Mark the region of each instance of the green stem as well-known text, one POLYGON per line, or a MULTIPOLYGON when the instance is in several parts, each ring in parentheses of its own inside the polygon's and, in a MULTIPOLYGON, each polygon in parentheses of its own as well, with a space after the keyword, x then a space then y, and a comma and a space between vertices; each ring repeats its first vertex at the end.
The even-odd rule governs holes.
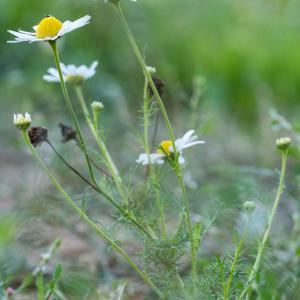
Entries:
POLYGON ((32 146, 28 136, 24 129, 22 132, 26 143, 29 148, 34 156, 38 161, 42 168, 48 176, 56 188, 62 195, 69 204, 83 220, 89 227, 91 227, 98 236, 104 240, 122 256, 127 262, 140 276, 157 294, 161 298, 163 298, 163 294, 144 271, 139 268, 136 264, 120 246, 107 235, 103 229, 99 227, 87 216, 85 212, 78 207, 67 193, 59 183, 55 177, 50 170, 43 161, 33 146, 32 146))
POLYGON ((184 201, 183 200, 184 209, 186 213, 186 217, 188 225, 190 240, 191 244, 192 264, 193 267, 192 272, 193 279, 196 279, 196 258, 193 254, 193 233, 191 223, 190 213, 186 191, 182 177, 181 169, 178 163, 178 153, 176 148, 174 135, 173 130, 164 105, 156 87, 144 61, 137 45, 129 27, 126 19, 124 15, 119 1, 113 4, 119 16, 124 29, 133 50, 141 67, 143 72, 149 83, 153 91, 154 95, 163 117, 169 133, 173 148, 175 160, 177 165, 176 170, 177 176, 182 190, 184 201))
MULTIPOLYGON (((150 118, 149 105, 150 99, 148 91, 148 85, 149 83, 146 76, 145 77, 144 83, 143 100, 143 109, 144 131, 144 145, 145 151, 148 157, 148 161, 150 162, 150 150, 151 151, 149 143, 149 116, 150 118)), ((159 213, 161 237, 162 236, 165 240, 166 236, 165 219, 163 206, 161 202, 160 196, 158 191, 156 188, 156 206, 159 213)), ((153 177, 153 179, 157 181, 157 177, 155 173, 153 171, 151 163, 147 164, 146 173, 146 179, 145 177, 146 181, 149 175, 153 177)), ((146 189, 146 196, 149 188, 147 184, 146 189)))
POLYGON ((49 43, 53 52, 53 54, 55 62, 59 76, 62 89, 65 100, 68 108, 70 112, 75 126, 78 134, 79 140, 82 146, 83 151, 85 156, 89 172, 90 178, 91 176, 92 181, 96 183, 96 179, 94 175, 90 160, 88 155, 87 150, 83 136, 80 129, 79 123, 71 103, 67 90, 63 76, 60 64, 59 55, 57 50, 57 46, 56 41, 51 41, 49 43))
POLYGON ((228 300, 229 298, 229 294, 231 285, 236 267, 241 251, 243 245, 246 237, 247 231, 247 225, 246 228, 243 233, 241 238, 236 248, 234 259, 230 270, 229 278, 228 278, 226 286, 224 288, 224 300, 228 300))
POLYGON ((149 238, 152 239, 152 237, 131 215, 127 212, 112 198, 103 190, 97 185, 96 185, 91 182, 86 178, 77 170, 67 162, 61 154, 60 154, 49 140, 45 140, 60 160, 71 170, 77 175, 92 188, 101 195, 119 211, 123 216, 129 220, 140 230, 149 238))
MULTIPOLYGON (((145 76, 144 83, 143 102, 143 110, 144 130, 144 145, 145 151, 148 157, 148 161, 150 162, 150 155, 149 136, 149 101, 150 99, 148 93, 148 81, 146 77, 145 76)), ((151 175, 152 167, 150 163, 147 165, 146 172, 146 180, 148 176, 151 175)))
MULTIPOLYGON (((167 237, 166 225, 165 220, 164 204, 162 203, 158 187, 155 186, 156 191, 155 189, 156 203, 157 209, 159 213, 159 217, 161 233, 161 237, 164 239, 168 238, 167 237)), ((156 182, 156 186, 157 185, 159 181, 156 172, 153 172, 153 178, 156 182)))
POLYGON ((191 255, 192 270, 191 272, 193 280, 196 281, 197 277, 197 263, 196 261, 197 251, 194 251, 194 246, 193 231, 192 224, 190 216, 190 212, 189 203, 185 186, 183 179, 182 173, 178 163, 177 161, 177 165, 175 168, 176 172, 182 191, 183 196, 184 214, 187 222, 189 235, 191 245, 190 249, 191 255))
POLYGON ((238 299, 243 299, 243 298, 249 291, 251 287, 250 285, 255 279, 259 269, 267 242, 268 240, 272 225, 278 206, 282 194, 284 190, 284 183, 285 177, 288 152, 287 150, 283 151, 282 152, 282 161, 280 178, 275 200, 269 217, 267 227, 264 233, 263 238, 259 246, 258 251, 255 262, 244 289, 238 299))
POLYGON ((76 86, 75 89, 78 98, 88 125, 93 135, 102 154, 105 160, 106 165, 110 172, 113 178, 116 185, 117 189, 125 204, 128 209, 128 196, 127 198, 126 193, 124 190, 124 185, 117 169, 106 147, 106 146, 101 137, 98 130, 96 121, 92 122, 91 117, 89 112, 85 101, 84 98, 81 86, 76 86))
POLYGON ((162 100, 159 94, 151 76, 144 61, 136 43, 134 38, 128 25, 125 17, 122 10, 119 2, 114 5, 119 16, 124 29, 127 36, 134 52, 142 69, 144 74, 148 81, 152 89, 155 96, 155 98, 160 108, 161 112, 166 124, 174 150, 174 154, 176 155, 176 151, 175 140, 173 130, 167 114, 167 112, 165 108, 162 100))

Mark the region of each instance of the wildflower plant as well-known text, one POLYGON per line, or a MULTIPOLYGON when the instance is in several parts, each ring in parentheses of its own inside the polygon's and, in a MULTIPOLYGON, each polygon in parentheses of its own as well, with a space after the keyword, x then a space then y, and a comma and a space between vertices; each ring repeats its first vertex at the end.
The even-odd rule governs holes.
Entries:
MULTIPOLYGON (((234 240, 235 254, 230 263, 218 258, 208 271, 213 275, 206 287, 200 274, 200 268, 197 262, 198 253, 205 235, 212 225, 212 223, 207 226, 198 220, 193 220, 190 208, 188 191, 184 179, 184 173, 188 160, 185 155, 186 150, 201 152, 202 147, 193 147, 206 143, 198 138, 195 130, 187 128, 185 133, 182 137, 175 139, 175 134, 162 98, 165 84, 156 74, 156 68, 147 66, 135 41, 121 7, 122 0, 108 0, 116 10, 132 49, 141 68, 144 80, 142 111, 143 115, 142 152, 134 163, 146 173, 140 184, 131 183, 122 176, 109 150, 103 133, 100 129, 101 124, 101 115, 106 113, 102 102, 96 100, 89 105, 84 96, 84 82, 96 75, 97 60, 89 66, 64 65, 60 60, 56 43, 67 34, 90 23, 92 17, 88 15, 73 22, 69 21, 63 22, 52 16, 45 16, 32 32, 8 30, 15 38, 11 43, 30 42, 47 42, 51 48, 56 68, 49 68, 43 78, 46 82, 60 82, 64 98, 73 122, 74 127, 60 123, 63 142, 74 141, 85 157, 88 175, 82 169, 78 169, 56 149, 55 145, 49 140, 47 128, 36 125, 28 113, 14 115, 14 124, 20 130, 29 149, 60 194, 82 221, 86 223, 95 234, 103 240, 129 264, 160 299, 199 299, 199 295, 209 293, 214 285, 216 293, 225 299, 231 299, 236 274, 240 267, 240 259, 247 235, 247 225, 243 230, 241 236, 234 240), (45 162, 39 153, 38 148, 42 143, 46 143, 66 168, 78 176, 99 198, 108 202, 113 208, 119 222, 135 230, 143 244, 142 259, 143 265, 139 264, 126 251, 122 244, 114 239, 111 233, 89 215, 84 204, 79 205, 61 184, 52 170, 45 162), (164 177, 167 172, 175 175, 180 189, 180 201, 178 201, 177 223, 175 229, 168 228, 166 209, 167 198, 175 198, 176 196, 165 191, 163 184, 164 177), (79 107, 97 146, 97 152, 101 158, 101 164, 94 160, 74 109, 75 103, 70 99, 66 83, 75 90, 79 107), (157 141, 158 121, 161 116, 169 134, 164 141, 157 141), (180 260, 184 257, 189 262, 188 269, 183 275, 180 271, 180 260), (177 296, 171 295, 167 285, 171 282, 177 296), (153 120, 154 126, 152 140, 149 131, 153 120)), ((248 277, 243 273, 243 287, 240 294, 233 293, 238 300, 251 296, 256 278, 260 268, 275 214, 284 189, 284 182, 288 151, 291 141, 288 137, 277 140, 276 144, 282 155, 282 165, 278 190, 265 232, 259 245, 255 260, 248 277)), ((47 300, 55 292, 61 271, 59 267, 55 272, 47 292, 47 300)), ((253 201, 246 201, 240 208, 247 215, 257 207, 253 201)), ((52 253, 43 256, 43 262, 49 259, 52 253)), ((42 285, 42 278, 39 277, 38 287, 42 285)))

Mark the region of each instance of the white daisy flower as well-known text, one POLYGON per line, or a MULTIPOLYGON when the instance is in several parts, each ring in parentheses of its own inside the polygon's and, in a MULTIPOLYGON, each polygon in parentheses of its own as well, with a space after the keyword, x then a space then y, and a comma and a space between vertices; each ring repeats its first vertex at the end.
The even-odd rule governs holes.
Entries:
MULTIPOLYGON (((140 154, 139 158, 135 162, 140 163, 143 165, 152 164, 163 164, 165 160, 163 159, 167 157, 167 155, 171 157, 174 151, 173 150, 172 142, 170 140, 166 140, 161 142, 157 150, 157 153, 153 153, 148 155, 145 153, 140 154)), ((198 136, 194 135, 195 130, 189 130, 189 131, 185 133, 183 137, 175 140, 175 143, 176 149, 179 154, 178 162, 181 164, 185 164, 185 160, 183 156, 183 150, 198 144, 204 144, 205 142, 206 141, 196 140, 198 136)))
POLYGON ((52 16, 47 16, 42 19, 39 24, 33 27, 34 32, 30 32, 21 30, 16 31, 8 30, 8 32, 15 36, 15 39, 11 41, 8 41, 8 43, 12 43, 27 42, 31 43, 33 42, 54 41, 58 39, 68 33, 74 30, 89 24, 91 16, 87 15, 75 21, 68 21, 62 22, 56 18, 52 16))
POLYGON ((30 116, 26 111, 25 115, 24 115, 20 113, 14 114, 14 123, 17 128, 21 130, 25 130, 29 127, 31 123, 31 118, 30 116))
MULTIPOLYGON (((69 82, 75 84, 80 84, 84 81, 94 76, 96 72, 96 68, 98 64, 98 61, 94 61, 91 65, 90 67, 83 65, 77 67, 74 65, 65 65, 62 63, 60 64, 63 76, 65 82, 69 82)), ((48 82, 60 82, 59 74, 56 68, 50 68, 46 71, 49 72, 43 76, 43 79, 48 82)))

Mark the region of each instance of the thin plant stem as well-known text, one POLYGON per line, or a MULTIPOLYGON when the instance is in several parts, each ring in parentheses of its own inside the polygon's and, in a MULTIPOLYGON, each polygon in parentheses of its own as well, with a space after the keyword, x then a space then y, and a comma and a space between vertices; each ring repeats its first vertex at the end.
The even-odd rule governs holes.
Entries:
MULTIPOLYGON (((146 76, 145 77, 144 83, 143 100, 143 118, 144 122, 143 127, 144 125, 144 146, 146 153, 148 157, 148 161, 150 162, 150 154, 151 148, 150 149, 149 138, 149 120, 150 118, 149 105, 151 98, 149 97, 148 86, 149 83, 146 76)), ((156 206, 159 213, 159 219, 161 235, 165 240, 166 237, 166 232, 165 221, 164 210, 163 206, 161 202, 160 195, 157 189, 156 190, 155 196, 156 206)), ((147 180, 148 176, 152 177, 154 178, 152 179, 157 181, 157 177, 155 173, 155 170, 153 170, 151 163, 147 164, 145 179, 147 180)), ((148 193, 148 189, 149 189, 148 185, 146 185, 146 194, 148 193)))
POLYGON ((162 293, 147 274, 136 265, 136 264, 122 248, 106 234, 104 230, 98 226, 88 217, 84 211, 77 206, 73 200, 59 183, 52 172, 50 170, 41 158, 38 153, 32 145, 27 134, 25 130, 22 131, 25 142, 31 151, 33 155, 38 161, 40 165, 45 172, 48 176, 55 187, 61 193, 64 198, 73 209, 90 228, 101 238, 108 244, 118 252, 127 262, 140 276, 157 294, 160 298, 164 298, 162 293))
POLYGON ((83 136, 80 129, 79 123, 78 121, 70 100, 63 76, 60 64, 59 55, 58 53, 56 41, 49 42, 53 53, 55 63, 57 68, 63 93, 67 106, 70 112, 75 126, 78 134, 79 140, 83 150, 87 164, 89 172, 89 174, 93 182, 96 183, 96 179, 94 175, 90 160, 88 155, 87 150, 83 136))
MULTIPOLYGON (((90 159, 91 164, 97 169, 109 178, 112 179, 113 179, 112 176, 107 170, 100 166, 98 164, 92 157, 89 157, 90 159)), ((80 143, 77 138, 74 139, 76 146, 78 146, 80 150, 83 150, 81 146, 80 147, 80 143)))
POLYGON ((153 133, 151 145, 151 152, 154 151, 156 143, 157 133, 158 133, 159 119, 160 116, 158 111, 156 112, 155 121, 154 129, 153 133))
POLYGON ((232 263, 228 279, 226 284, 224 288, 224 300, 229 300, 229 294, 231 285, 238 260, 239 259, 242 248, 247 234, 247 225, 246 228, 244 230, 240 240, 239 241, 235 251, 235 255, 232 263))
POLYGON ((184 212, 188 227, 189 236, 191 245, 190 250, 191 254, 191 258, 192 268, 191 272, 193 280, 196 281, 197 275, 197 263, 196 259, 197 251, 194 250, 194 244, 193 231, 192 224, 190 216, 190 212, 189 203, 185 186, 183 179, 183 176, 178 162, 177 160, 175 168, 179 182, 182 191, 183 197, 184 212))
MULTIPOLYGON (((150 162, 150 154, 149 135, 149 114, 150 116, 149 109, 149 105, 150 99, 148 91, 148 81, 146 77, 146 75, 144 81, 143 101, 143 117, 144 125, 143 123, 144 131, 144 145, 145 151, 148 157, 148 161, 150 162)), ((147 165, 145 178, 147 179, 150 174, 151 176, 152 168, 151 163, 150 163, 147 165)))
POLYGON ((153 92, 158 105, 168 130, 170 138, 172 143, 176 165, 177 165, 175 169, 182 190, 183 198, 183 203, 185 214, 187 221, 188 225, 189 235, 191 246, 192 272, 192 276, 195 281, 196 278, 196 257, 193 250, 194 245, 193 236, 193 229, 191 223, 190 212, 189 207, 188 200, 182 174, 181 168, 178 162, 178 153, 176 149, 175 140, 173 130, 166 110, 162 100, 150 74, 133 36, 129 27, 126 19, 124 15, 119 1, 113 4, 120 18, 123 27, 135 54, 144 74, 146 77, 153 92))
POLYGON ((143 71, 143 72, 149 83, 151 88, 152 88, 156 100, 159 106, 167 127, 173 147, 174 147, 174 152, 176 155, 176 151, 175 140, 173 130, 167 114, 167 112, 165 108, 162 100, 159 94, 151 76, 144 61, 133 36, 129 27, 126 19, 121 8, 121 6, 119 2, 114 4, 114 6, 120 18, 121 22, 129 40, 133 50, 143 71))
POLYGON ((243 298, 247 293, 251 294, 250 288, 251 289, 250 283, 251 285, 255 279, 259 269, 263 256, 269 236, 274 218, 277 210, 280 199, 285 187, 285 183, 284 183, 286 171, 286 166, 287 162, 288 152, 287 150, 282 150, 282 158, 281 171, 280 176, 279 183, 275 199, 268 221, 267 226, 260 244, 258 250, 254 265, 248 279, 244 289, 238 299, 243 299, 243 298))
POLYGON ((92 122, 91 117, 86 104, 83 94, 81 86, 76 86, 75 89, 77 96, 83 111, 85 117, 89 127, 93 135, 102 154, 105 160, 106 165, 109 170, 110 171, 116 185, 117 189, 125 204, 128 209, 128 198, 125 191, 123 182, 115 165, 98 130, 96 121, 92 122))
MULTIPOLYGON (((155 187, 155 197, 157 209, 159 213, 159 217, 161 233, 161 237, 164 239, 168 238, 167 237, 167 233, 165 219, 164 205, 161 200, 160 194, 158 188, 159 187, 155 187)), ((155 173, 154 171, 152 176, 154 181, 158 182, 158 177, 156 171, 155 173)))
POLYGON ((152 236, 132 217, 130 213, 126 212, 119 204, 104 191, 97 185, 96 185, 91 182, 83 175, 66 161, 62 155, 60 154, 49 140, 45 140, 60 160, 70 169, 92 188, 97 192, 106 198, 124 217, 129 219, 135 226, 149 238, 152 239, 152 236))

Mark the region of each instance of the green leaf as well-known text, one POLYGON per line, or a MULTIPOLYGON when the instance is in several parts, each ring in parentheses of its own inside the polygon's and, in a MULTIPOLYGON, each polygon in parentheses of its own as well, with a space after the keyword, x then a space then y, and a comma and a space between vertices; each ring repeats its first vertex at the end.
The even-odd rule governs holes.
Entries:
POLYGON ((55 269, 54 273, 54 277, 55 281, 58 281, 60 279, 62 272, 62 268, 61 264, 58 264, 55 269))
POLYGON ((38 298, 36 299, 40 300, 44 300, 45 299, 44 296, 44 282, 43 277, 41 273, 40 272, 37 276, 36 281, 36 285, 38 294, 38 298))

